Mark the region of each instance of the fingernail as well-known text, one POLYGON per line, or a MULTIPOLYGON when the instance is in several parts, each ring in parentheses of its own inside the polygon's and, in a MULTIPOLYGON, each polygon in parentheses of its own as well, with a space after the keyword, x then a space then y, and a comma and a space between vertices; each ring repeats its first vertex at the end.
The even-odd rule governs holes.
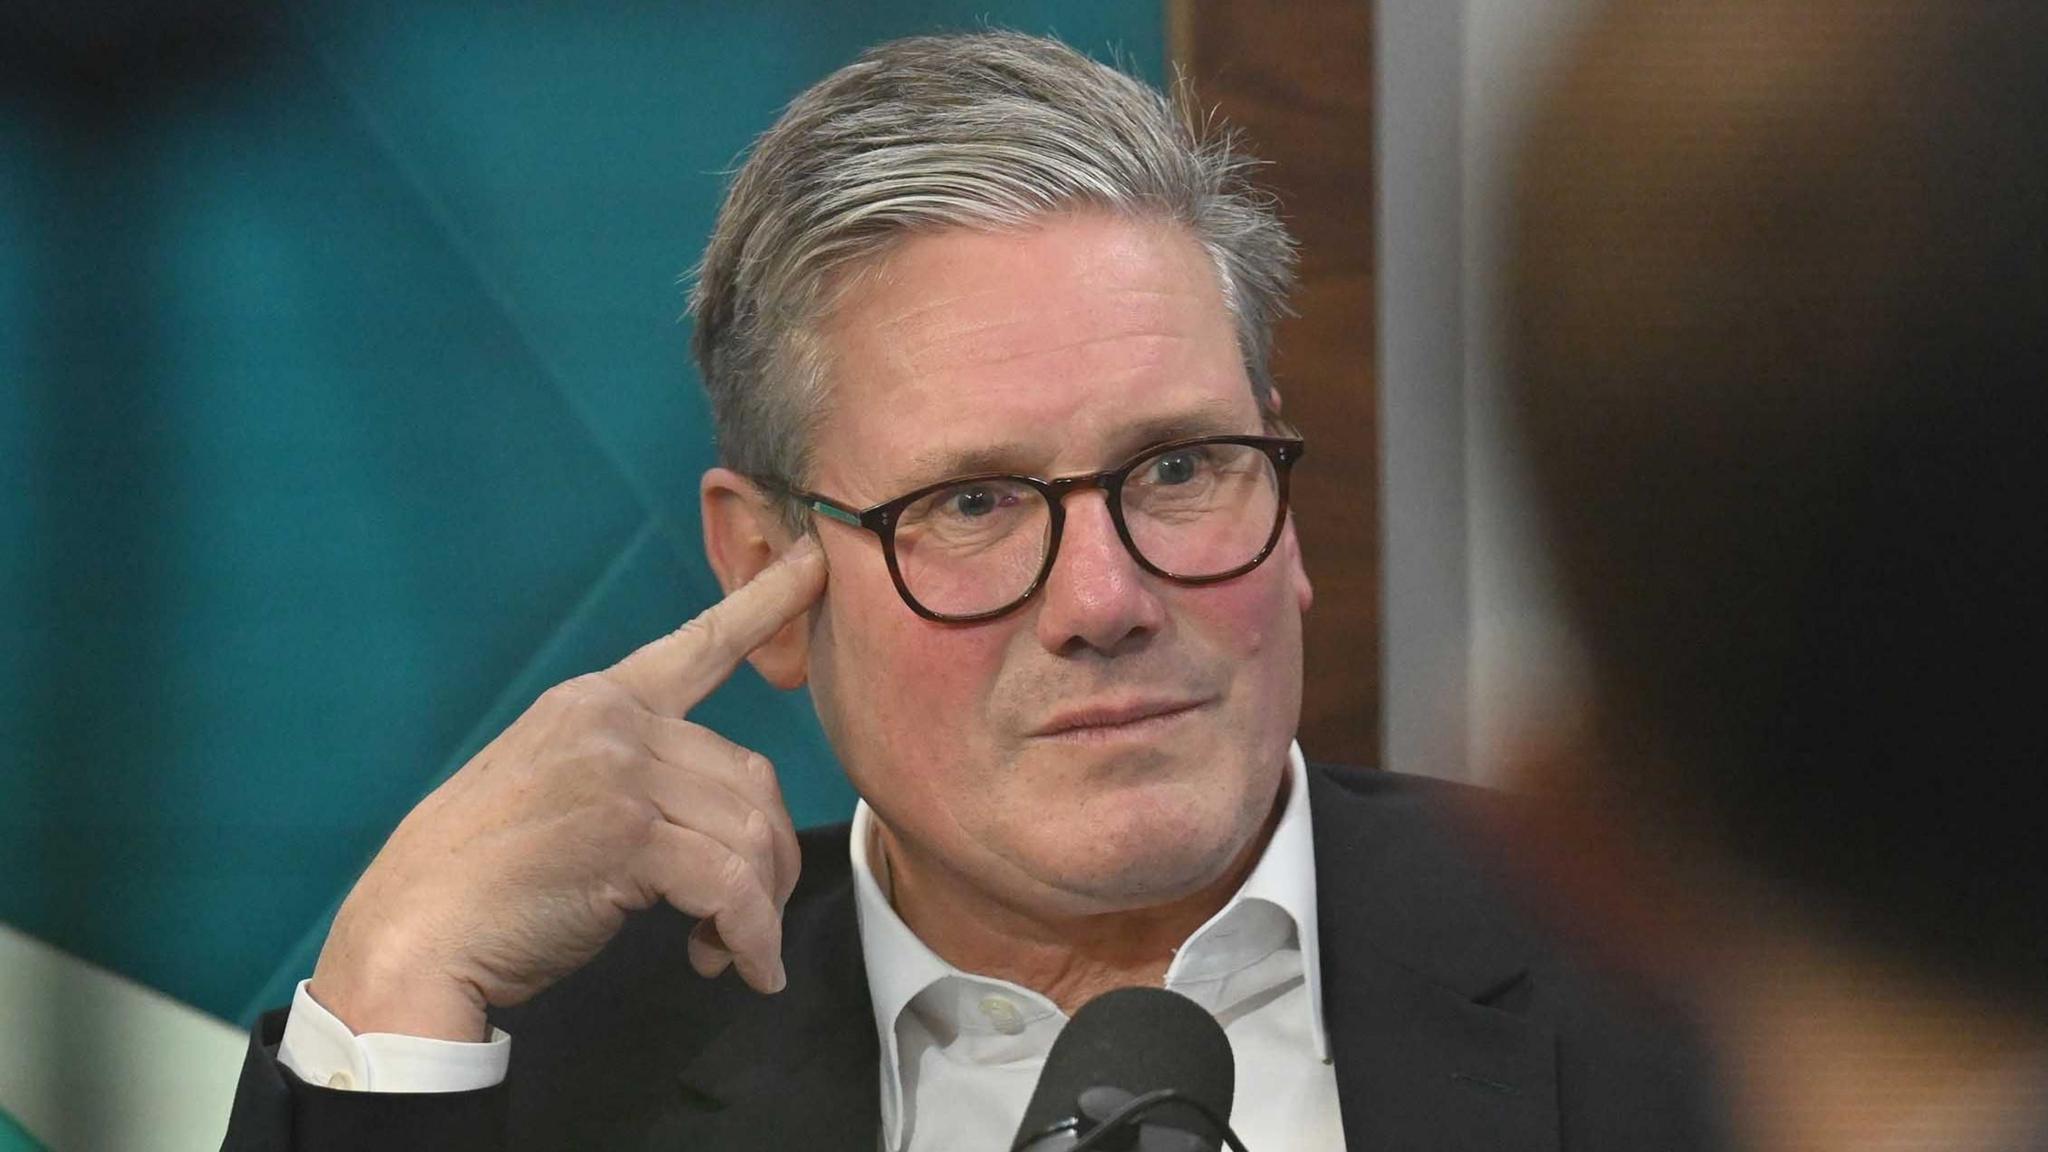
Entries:
POLYGON ((787 976, 785 964, 778 958, 775 963, 772 979, 771 991, 778 993, 784 990, 787 984, 787 976))

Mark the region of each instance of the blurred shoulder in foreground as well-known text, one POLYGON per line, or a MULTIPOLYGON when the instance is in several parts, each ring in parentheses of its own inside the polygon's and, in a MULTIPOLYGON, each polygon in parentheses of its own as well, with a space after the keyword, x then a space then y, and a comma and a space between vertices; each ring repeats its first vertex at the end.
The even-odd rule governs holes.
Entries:
POLYGON ((1597 938, 1695 1003, 1732 1077, 1747 1142, 1760 1149, 2040 1147, 2048 1138, 2048 866, 2027 784, 2048 759, 2036 698, 2048 672, 2048 131, 2048 8, 2035 3, 1619 3, 1589 25, 1536 117, 1519 168, 1509 344, 1514 412, 1563 601, 1585 660, 1580 707, 1524 744, 1520 771, 1547 813, 1553 886, 1597 938))

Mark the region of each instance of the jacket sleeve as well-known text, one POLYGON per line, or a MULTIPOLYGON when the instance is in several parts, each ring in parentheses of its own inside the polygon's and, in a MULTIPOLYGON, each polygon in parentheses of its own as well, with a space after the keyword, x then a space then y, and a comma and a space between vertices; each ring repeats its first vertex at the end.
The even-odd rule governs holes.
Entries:
POLYGON ((507 1148, 506 1091, 504 1084, 473 1091, 446 1093, 381 1093, 336 1090, 305 1083, 276 1059, 288 1013, 282 1009, 265 1014, 253 1029, 221 1152, 354 1152, 361 1149, 451 1152, 502 1152, 507 1148))

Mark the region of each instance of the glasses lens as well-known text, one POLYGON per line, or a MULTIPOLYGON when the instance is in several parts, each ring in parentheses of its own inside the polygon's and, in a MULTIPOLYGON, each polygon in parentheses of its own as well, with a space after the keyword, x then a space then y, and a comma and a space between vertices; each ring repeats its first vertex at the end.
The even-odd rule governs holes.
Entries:
POLYGON ((1010 479, 964 481, 925 495, 905 509, 898 519, 894 547, 899 572, 912 597, 929 611, 948 616, 971 616, 1005 607, 1026 593, 1042 566, 1050 531, 1049 507, 1037 489, 1010 479))
POLYGON ((1280 515, 1280 485, 1272 461, 1262 449, 1238 444, 1202 444, 1171 447, 1137 463, 1122 488, 1122 510, 1134 544, 1148 562, 1171 575, 1193 579, 1228 574, 1252 562, 1265 548, 1280 515))

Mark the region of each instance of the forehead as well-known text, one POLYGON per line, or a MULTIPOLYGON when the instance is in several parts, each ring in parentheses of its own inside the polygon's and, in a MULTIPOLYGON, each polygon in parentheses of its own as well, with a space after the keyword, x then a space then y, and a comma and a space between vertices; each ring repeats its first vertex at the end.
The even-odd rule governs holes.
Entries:
POLYGON ((1092 214, 1058 217, 1024 231, 986 232, 957 229, 910 237, 851 283, 821 330, 830 398, 815 441, 819 485, 837 484, 848 497, 880 499, 913 484, 981 468, 1044 472, 1102 467, 1163 430, 1256 432, 1258 415, 1214 265, 1189 232, 1175 223, 1092 214))

